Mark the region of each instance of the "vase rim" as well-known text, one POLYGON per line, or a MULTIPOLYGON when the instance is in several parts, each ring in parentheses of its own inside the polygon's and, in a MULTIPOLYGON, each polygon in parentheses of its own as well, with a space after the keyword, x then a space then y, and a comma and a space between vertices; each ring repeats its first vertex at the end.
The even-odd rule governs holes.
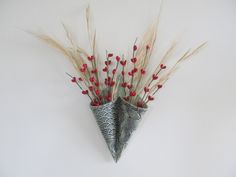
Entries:
POLYGON ((104 104, 97 106, 95 106, 91 105, 92 102, 90 102, 90 106, 92 108, 100 108, 104 106, 110 105, 115 103, 117 99, 116 100, 108 102, 104 104))
POLYGON ((120 99, 126 104, 136 109, 146 111, 148 108, 147 104, 144 104, 144 107, 138 107, 131 103, 127 101, 123 98, 119 96, 120 99))

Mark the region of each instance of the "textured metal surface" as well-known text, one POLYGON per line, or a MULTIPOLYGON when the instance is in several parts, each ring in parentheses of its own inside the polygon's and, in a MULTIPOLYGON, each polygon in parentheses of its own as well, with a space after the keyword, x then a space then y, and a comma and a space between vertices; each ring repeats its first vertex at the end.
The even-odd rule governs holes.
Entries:
POLYGON ((104 138, 111 153, 114 160, 117 161, 116 158, 116 146, 117 134, 116 136, 117 128, 117 119, 118 121, 117 112, 117 106, 115 102, 111 102, 100 106, 90 106, 91 109, 94 115, 98 125, 104 138))
POLYGON ((118 98, 117 102, 118 108, 118 125, 117 138, 116 153, 117 159, 118 161, 123 151, 126 147, 130 138, 133 133, 137 128, 138 125, 141 120, 143 114, 146 112, 147 108, 139 108, 133 105, 132 105, 121 98, 118 98))
POLYGON ((126 147, 131 136, 135 130, 136 130, 139 123, 141 121, 142 115, 146 112, 147 108, 139 108, 127 102, 121 98, 119 97, 115 102, 111 102, 100 106, 90 106, 91 109, 94 115, 100 129, 109 149, 113 158, 116 162, 118 161, 123 151, 126 147))

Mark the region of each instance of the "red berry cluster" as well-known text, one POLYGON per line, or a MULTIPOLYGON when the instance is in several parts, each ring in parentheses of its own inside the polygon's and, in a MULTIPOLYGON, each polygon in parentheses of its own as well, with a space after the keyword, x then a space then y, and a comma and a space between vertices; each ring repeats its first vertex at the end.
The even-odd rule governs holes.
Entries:
POLYGON ((159 78, 159 74, 162 70, 166 69, 166 66, 164 64, 160 64, 159 67, 159 68, 158 72, 157 72, 153 74, 151 79, 148 84, 144 86, 143 90, 143 94, 142 99, 137 102, 137 106, 140 107, 144 107, 149 101, 153 101, 154 100, 154 96, 158 90, 162 88, 162 84, 160 84, 158 80, 159 78))
MULTIPOLYGON (((130 61, 120 57, 121 56, 114 56, 113 53, 108 53, 107 51, 106 58, 102 71, 105 75, 104 82, 100 82, 99 72, 98 72, 96 59, 94 55, 88 56, 87 57, 88 62, 83 63, 79 69, 81 77, 77 78, 67 74, 71 77, 71 81, 79 86, 83 93, 81 94, 88 95, 91 100, 91 105, 98 106, 104 104, 113 100, 114 96, 113 92, 114 88, 123 89, 124 93, 123 98, 127 101, 132 103, 139 107, 143 107, 150 101, 154 100, 153 96, 162 86, 158 81, 159 77, 159 73, 167 67, 163 64, 159 64, 160 68, 158 72, 154 73, 153 74, 149 82, 143 87, 143 91, 137 93, 139 87, 142 80, 146 73, 145 67, 136 66, 138 59, 136 55, 138 48, 134 43, 133 48, 133 53, 130 61), (121 76, 121 82, 118 84, 117 80, 117 76, 121 76), (126 68, 128 61, 130 65, 126 68), (128 69, 131 71, 125 71, 128 69), (141 96, 142 92, 143 94, 142 98, 141 96)), ((148 55, 150 50, 150 46, 148 44, 145 49, 146 49, 146 58, 148 55)))
POLYGON ((102 71, 107 74, 104 80, 104 83, 100 83, 99 80, 98 70, 96 66, 96 59, 93 55, 87 57, 88 61, 88 63, 84 63, 79 69, 80 72, 82 77, 77 78, 72 76, 68 74, 71 78, 71 81, 79 86, 82 91, 82 94, 87 95, 88 95, 91 101, 91 105, 96 106, 98 106, 111 101, 113 96, 112 93, 116 83, 115 78, 116 73, 117 75, 118 68, 120 61, 120 57, 118 56, 115 57, 115 61, 113 61, 113 55, 112 53, 108 53, 106 57, 106 61, 104 63, 105 65, 102 71), (116 61, 116 65, 113 69, 111 64, 115 63, 116 61))

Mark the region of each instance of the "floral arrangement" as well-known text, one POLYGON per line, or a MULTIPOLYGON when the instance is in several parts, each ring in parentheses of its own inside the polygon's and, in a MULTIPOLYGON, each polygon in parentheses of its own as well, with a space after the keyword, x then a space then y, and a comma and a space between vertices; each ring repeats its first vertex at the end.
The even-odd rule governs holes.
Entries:
POLYGON ((198 52, 207 43, 204 43, 192 50, 190 49, 185 52, 181 56, 172 67, 168 67, 166 63, 171 56, 177 44, 173 43, 169 49, 165 53, 161 59, 160 62, 152 72, 148 72, 147 68, 155 45, 158 22, 150 26, 139 44, 137 42, 137 38, 131 48, 131 56, 116 55, 111 52, 106 51, 106 55, 103 60, 98 54, 96 47, 96 35, 95 30, 92 29, 90 8, 86 8, 86 17, 91 51, 88 52, 80 47, 74 39, 72 34, 67 27, 63 24, 70 46, 66 47, 55 39, 46 34, 38 33, 31 33, 60 51, 70 60, 78 72, 78 76, 73 76, 69 73, 65 73, 70 77, 72 83, 76 84, 80 89, 82 94, 87 96, 90 100, 90 107, 93 112, 110 151, 115 161, 119 159, 123 150, 127 145, 128 140, 133 132, 137 127, 142 115, 148 107, 149 102, 153 101, 155 96, 182 62, 198 52))

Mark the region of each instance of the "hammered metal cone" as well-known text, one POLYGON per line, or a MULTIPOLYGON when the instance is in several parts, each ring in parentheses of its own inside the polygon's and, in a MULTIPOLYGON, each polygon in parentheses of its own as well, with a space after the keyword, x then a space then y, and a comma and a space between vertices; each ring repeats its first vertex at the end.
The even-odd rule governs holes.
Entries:
POLYGON ((116 160, 118 161, 123 151, 126 147, 128 143, 128 142, 131 137, 133 133, 137 128, 139 123, 140 123, 142 116, 147 110, 147 108, 140 108, 133 105, 121 98, 120 97, 117 101, 118 107, 118 130, 117 135, 116 154, 116 160))
POLYGON ((94 115, 98 125, 105 140, 111 154, 115 162, 116 160, 117 162, 116 149, 116 140, 117 134, 116 136, 117 128, 117 119, 118 121, 117 113, 117 109, 116 102, 110 102, 100 106, 90 106, 91 109, 94 115))

